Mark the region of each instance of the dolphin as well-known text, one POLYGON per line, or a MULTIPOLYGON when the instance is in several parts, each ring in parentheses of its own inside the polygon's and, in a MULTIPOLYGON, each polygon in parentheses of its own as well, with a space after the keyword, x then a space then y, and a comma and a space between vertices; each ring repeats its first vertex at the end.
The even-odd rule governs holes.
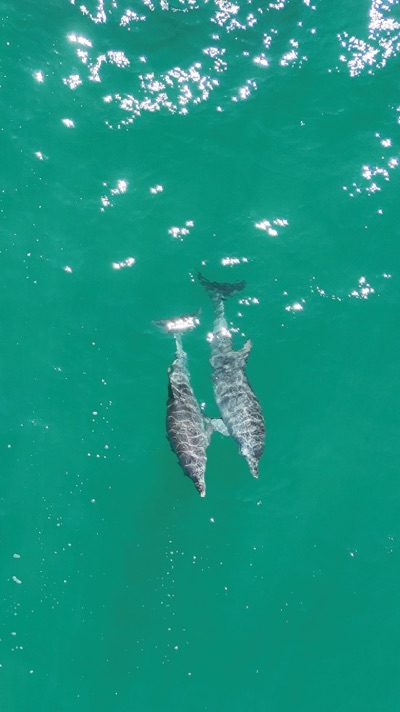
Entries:
POLYGON ((251 348, 251 340, 247 341, 239 351, 233 351, 232 346, 232 336, 229 330, 225 315, 224 300, 245 287, 245 282, 226 283, 210 282, 198 272, 198 278, 213 300, 215 314, 213 332, 211 342, 211 357, 210 362, 213 369, 212 379, 215 399, 223 421, 229 433, 238 444, 240 453, 246 460, 252 475, 258 478, 258 464, 264 450, 265 432, 265 425, 260 404, 251 387, 245 373, 246 364, 251 348))
POLYGON ((190 382, 190 375, 187 364, 187 355, 182 346, 182 333, 199 325, 198 312, 173 319, 166 319, 152 322, 165 332, 173 334, 176 344, 176 351, 175 358, 168 370, 168 391, 166 424, 167 436, 173 451, 177 456, 180 465, 185 475, 192 479, 201 497, 206 497, 205 473, 207 458, 206 451, 214 430, 228 436, 227 430, 222 420, 209 418, 201 412, 190 382))

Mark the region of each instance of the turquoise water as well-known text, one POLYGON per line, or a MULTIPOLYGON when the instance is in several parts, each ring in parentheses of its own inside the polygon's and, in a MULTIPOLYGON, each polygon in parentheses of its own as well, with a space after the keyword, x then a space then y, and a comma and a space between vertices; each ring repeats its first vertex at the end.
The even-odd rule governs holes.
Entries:
POLYGON ((2 1, 0 22, 1 180, 1 329, 0 644, 0 690, 4 711, 145 710, 241 711, 249 705, 256 712, 368 712, 397 710, 399 702, 399 372, 399 90, 400 7, 396 2, 281 1, 273 3, 211 1, 135 2, 50 0, 46 3, 2 1), (200 499, 189 479, 184 477, 165 437, 167 369, 174 356, 173 339, 152 327, 152 320, 201 309, 201 326, 185 337, 194 390, 209 415, 217 416, 210 378, 208 335, 212 328, 212 305, 195 278, 198 268, 211 279, 246 279, 246 290, 226 304, 236 349, 252 338, 248 375, 263 408, 268 434, 258 482, 252 478, 233 441, 215 435, 208 451, 207 498, 200 499))

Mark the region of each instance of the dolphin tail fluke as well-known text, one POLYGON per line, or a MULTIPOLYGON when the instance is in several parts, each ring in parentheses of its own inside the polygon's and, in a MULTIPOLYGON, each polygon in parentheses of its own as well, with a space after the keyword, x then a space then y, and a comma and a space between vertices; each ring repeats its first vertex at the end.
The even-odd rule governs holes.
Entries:
POLYGON ((231 296, 237 292, 242 290, 245 288, 246 282, 243 280, 232 283, 218 282, 213 282, 207 279, 198 271, 198 277, 199 281, 205 289, 209 292, 211 297, 219 297, 225 299, 231 296))
POLYGON ((200 310, 193 313, 184 315, 170 319, 155 320, 151 323, 160 328, 166 333, 179 334, 194 328, 200 323, 199 316, 200 310))

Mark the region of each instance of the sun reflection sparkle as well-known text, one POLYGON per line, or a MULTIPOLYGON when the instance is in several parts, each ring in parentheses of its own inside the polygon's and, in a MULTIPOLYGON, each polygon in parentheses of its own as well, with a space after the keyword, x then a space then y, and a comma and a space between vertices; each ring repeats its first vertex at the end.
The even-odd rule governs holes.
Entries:
POLYGON ((264 53, 262 53, 259 55, 254 57, 253 60, 254 63, 260 66, 267 67, 269 64, 269 62, 264 53))
POLYGON ((178 227, 174 226, 168 229, 168 234, 172 236, 173 238, 183 240, 184 237, 190 234, 189 228, 194 227, 194 221, 189 220, 184 223, 186 224, 182 227, 178 227))
POLYGON ((272 237, 278 236, 278 231, 275 227, 285 227, 289 224, 287 220, 281 218, 277 218, 270 221, 265 219, 258 222, 254 224, 256 228, 264 231, 268 233, 272 237))
POLYGON ((115 270, 119 270, 126 267, 130 267, 134 265, 136 261, 134 257, 129 257, 124 260, 119 262, 112 262, 112 268, 115 270))
POLYGON ((232 257, 226 257, 221 259, 221 264, 224 266, 233 266, 241 263, 246 263, 248 262, 248 258, 244 257, 240 258, 232 257))
POLYGON ((358 281, 358 288, 351 291, 351 293, 347 296, 364 299, 368 299, 370 295, 375 293, 375 289, 369 284, 364 276, 361 276, 358 281))
MULTIPOLYGON (((289 312, 296 312, 303 311, 304 307, 303 306, 300 302, 295 302, 291 305, 289 305, 285 307, 285 310, 289 312)), ((304 301, 306 300, 302 299, 303 304, 306 302, 304 301)))
POLYGON ((73 74, 68 77, 62 80, 65 85, 69 86, 71 90, 73 90, 83 83, 79 75, 77 74, 73 74))
POLYGON ((365 71, 372 75, 374 68, 381 69, 386 65, 388 59, 397 55, 400 48, 400 23, 392 17, 385 15, 385 13, 390 13, 390 7, 393 3, 392 0, 371 0, 369 12, 368 36, 364 39, 350 35, 345 31, 338 35, 339 43, 348 53, 339 57, 339 61, 347 64, 350 76, 354 77, 365 71))
POLYGON ((245 305, 248 306, 253 304, 259 304, 260 303, 258 298, 254 297, 247 297, 249 298, 245 298, 239 299, 239 304, 245 305))
MULTIPOLYGON (((244 4, 233 0, 211 0, 208 20, 204 25, 204 39, 196 52, 177 59, 175 64, 157 71, 153 68, 152 55, 126 54, 119 50, 96 52, 90 39, 73 30, 67 36, 69 42, 75 45, 76 56, 87 68, 87 74, 81 77, 75 70, 63 79, 65 85, 75 90, 86 79, 98 83, 103 81, 103 73, 106 63, 121 69, 133 65, 129 93, 116 86, 113 93, 107 93, 103 98, 110 107, 110 113, 105 119, 105 124, 111 129, 129 126, 145 112, 165 111, 174 114, 187 115, 192 107, 216 97, 215 111, 223 112, 232 101, 236 103, 250 98, 258 88, 258 82, 263 80, 261 70, 269 66, 273 59, 268 55, 273 43, 278 40, 280 29, 269 22, 272 17, 276 18, 287 5, 289 0, 276 0, 264 6, 257 6, 250 0, 244 4), (230 83, 237 74, 226 70, 239 60, 246 72, 241 74, 240 86, 230 83), (137 65, 143 61, 150 71, 140 74, 137 65), (121 111, 116 119, 114 107, 121 111), (223 92, 216 91, 223 82, 223 92), (245 46, 241 41, 246 32, 245 46)), ((124 31, 147 32, 143 25, 153 21, 154 16, 160 13, 187 12, 200 9, 201 3, 197 0, 182 0, 168 1, 142 0, 140 4, 128 8, 115 0, 92 0, 85 5, 73 0, 78 11, 95 23, 101 25, 111 21, 124 31)), ((299 65, 308 58, 301 55, 299 37, 297 33, 289 42, 291 47, 280 58, 280 66, 299 65)), ((306 24, 305 18, 293 23, 293 28, 303 27, 309 42, 309 34, 317 31, 306 24)), ((315 9, 309 0, 303 1, 306 14, 315 9)), ((180 35, 175 46, 181 51, 180 35)))
POLYGON ((129 9, 122 16, 120 20, 120 25, 123 26, 127 26, 132 22, 139 22, 144 21, 146 20, 146 16, 142 15, 140 15, 134 11, 129 9))
MULTIPOLYGON (((362 276, 358 278, 357 286, 353 288, 346 294, 340 295, 329 293, 318 285, 315 277, 311 278, 310 289, 311 293, 313 294, 317 293, 322 298, 335 300, 341 302, 346 298, 368 300, 372 295, 379 296, 377 293, 376 288, 371 285, 366 276, 362 276)), ((384 273, 380 276, 384 279, 389 279, 393 276, 388 273, 384 273)))
MULTIPOLYGON (((109 195, 105 195, 101 196, 100 200, 102 205, 101 211, 104 211, 105 207, 109 207, 114 205, 110 199, 110 196, 114 196, 123 194, 127 192, 128 186, 128 181, 120 178, 117 182, 116 187, 110 189, 109 195)), ((102 184, 106 187, 108 187, 107 181, 102 184)))
POLYGON ((86 38, 80 35, 76 35, 75 33, 70 33, 67 37, 67 38, 70 42, 79 44, 84 46, 91 47, 92 47, 92 43, 86 38))
POLYGON ((89 16, 92 21, 96 23, 106 23, 107 19, 106 13, 104 8, 105 0, 97 0, 97 11, 95 15, 90 12, 85 5, 81 5, 80 8, 82 14, 89 16))

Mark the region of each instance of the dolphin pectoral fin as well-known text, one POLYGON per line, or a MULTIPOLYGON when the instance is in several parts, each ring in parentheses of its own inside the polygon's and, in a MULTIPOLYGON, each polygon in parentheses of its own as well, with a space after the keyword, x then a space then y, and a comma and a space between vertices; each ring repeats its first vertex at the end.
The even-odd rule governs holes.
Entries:
POLYGON ((229 433, 227 428, 222 419, 218 418, 214 418, 213 420, 212 418, 212 426, 213 430, 225 436, 229 436, 229 433))
POLYGON ((220 418, 211 418, 207 416, 203 415, 204 424, 206 440, 206 448, 209 445, 213 432, 218 432, 225 436, 229 436, 228 430, 226 426, 220 418))
POLYGON ((212 419, 209 417, 203 414, 204 429, 206 441, 206 446, 207 448, 209 444, 214 430, 213 423, 212 419))

